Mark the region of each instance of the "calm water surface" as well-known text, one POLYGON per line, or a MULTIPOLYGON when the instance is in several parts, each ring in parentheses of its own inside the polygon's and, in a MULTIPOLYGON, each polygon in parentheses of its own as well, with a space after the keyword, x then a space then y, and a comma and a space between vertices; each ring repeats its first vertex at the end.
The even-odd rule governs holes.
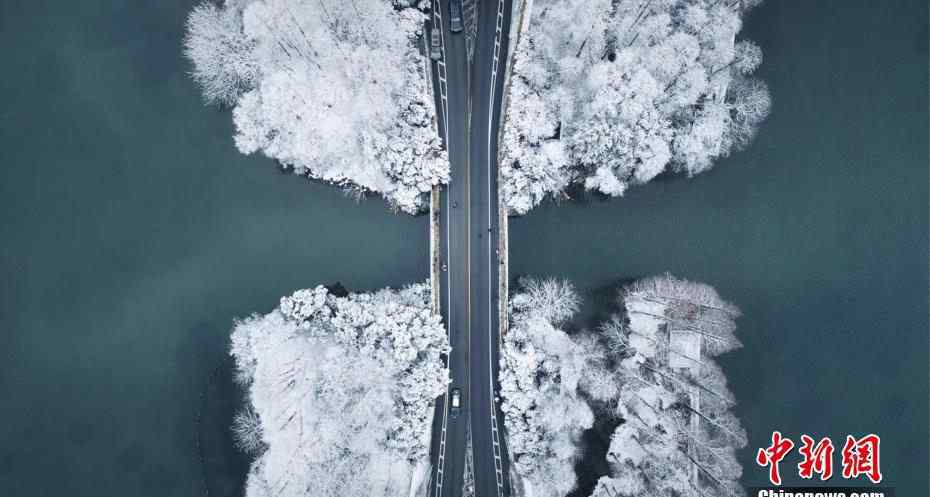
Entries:
POLYGON ((428 244, 425 219, 390 214, 379 199, 357 204, 336 190, 278 172, 271 160, 240 155, 233 147, 230 113, 203 107, 179 53, 183 22, 194 1, 3 1, 0 5, 0 40, 2 64, 0 118, 0 337, 0 497, 178 497, 238 495, 247 469, 228 446, 229 407, 235 403, 225 352, 232 318, 272 309, 280 296, 302 287, 339 281, 351 288, 367 289, 427 279, 428 244))
MULTIPOLYGON (((2 67, 0 121, 0 495, 89 497, 239 495, 247 462, 230 448, 226 427, 239 397, 229 382, 226 342, 232 317, 270 310, 280 296, 297 288, 338 281, 357 290, 426 279, 426 219, 389 214, 378 198, 357 204, 334 189, 277 173, 270 160, 239 155, 232 146, 230 114, 202 106, 179 53, 183 21, 193 1, 134 2, 111 0, 69 2, 0 0, 0 35, 2 67)), ((772 87, 776 108, 753 147, 695 180, 672 179, 637 189, 621 200, 582 199, 556 207, 549 204, 512 223, 512 273, 571 277, 590 300, 579 321, 586 325, 605 313, 616 281, 665 271, 710 283, 745 311, 739 327, 747 347, 724 360, 753 447, 762 445, 773 429, 833 436, 874 431, 883 436, 883 472, 901 496, 927 496, 927 30, 927 3, 899 1, 893 10, 868 1, 771 0, 748 21, 747 33, 761 44, 767 58, 760 72, 772 87)), ((747 484, 764 481, 748 450, 744 454, 747 484)))

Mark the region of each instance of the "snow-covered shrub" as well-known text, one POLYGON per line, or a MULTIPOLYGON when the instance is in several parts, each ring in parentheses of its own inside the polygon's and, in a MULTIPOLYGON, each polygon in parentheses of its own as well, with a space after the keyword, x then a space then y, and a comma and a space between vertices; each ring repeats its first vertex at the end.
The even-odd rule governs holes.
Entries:
POLYGON ((194 9, 189 19, 184 51, 194 64, 193 74, 208 101, 233 105, 237 149, 247 154, 261 152, 300 174, 343 186, 349 190, 379 192, 394 206, 410 213, 420 210, 424 193, 449 179, 448 160, 432 125, 435 112, 416 39, 422 27, 423 13, 415 8, 385 0, 321 1, 281 0, 229 0, 220 8, 208 2, 194 9))
POLYGON ((244 452, 248 454, 253 454, 259 452, 264 448, 261 421, 257 413, 250 407, 239 411, 234 417, 232 428, 233 436, 237 447, 244 452))

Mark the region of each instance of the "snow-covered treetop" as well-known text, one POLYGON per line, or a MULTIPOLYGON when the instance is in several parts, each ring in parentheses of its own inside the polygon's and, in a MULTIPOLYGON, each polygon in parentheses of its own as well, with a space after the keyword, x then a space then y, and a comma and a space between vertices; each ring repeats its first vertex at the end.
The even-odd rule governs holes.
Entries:
MULTIPOLYGON (((631 329, 645 339, 654 338, 658 326, 663 326, 667 333, 689 334, 702 338, 703 348, 700 352, 705 356, 712 357, 740 347, 741 343, 735 335, 736 327, 734 320, 741 315, 738 308, 722 299, 716 291, 708 285, 675 278, 667 274, 660 276, 642 279, 626 287, 621 296, 621 302, 626 310, 631 329)), ((672 355, 681 356, 680 352, 672 351, 672 355)))
POLYGON ((509 302, 510 310, 515 321, 522 322, 524 314, 545 320, 554 325, 561 324, 570 318, 578 311, 580 300, 574 287, 571 283, 565 280, 550 279, 540 280, 532 278, 522 278, 519 283, 520 292, 512 296, 509 302))

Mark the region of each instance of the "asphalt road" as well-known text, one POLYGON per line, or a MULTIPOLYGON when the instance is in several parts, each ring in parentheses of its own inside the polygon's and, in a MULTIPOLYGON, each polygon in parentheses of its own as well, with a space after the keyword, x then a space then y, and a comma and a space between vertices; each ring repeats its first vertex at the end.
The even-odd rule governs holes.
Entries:
POLYGON ((477 22, 478 28, 471 79, 470 159, 469 167, 471 171, 470 199, 474 213, 470 225, 470 235, 476 249, 471 252, 472 321, 469 357, 470 381, 470 416, 473 449, 476 497, 496 497, 509 495, 508 472, 502 419, 496 401, 499 358, 499 283, 498 224, 497 145, 511 9, 511 0, 484 0, 479 3, 477 22))
POLYGON ((433 65, 434 83, 441 133, 449 153, 451 168, 451 183, 442 191, 440 225, 442 235, 441 257, 446 266, 440 286, 441 311, 449 333, 452 350, 448 359, 452 378, 449 390, 460 388, 462 396, 463 411, 455 418, 450 413, 447 394, 437 402, 431 451, 433 467, 430 488, 430 497, 456 497, 462 494, 467 428, 471 429, 474 459, 475 495, 479 497, 500 497, 509 495, 509 480, 502 418, 495 402, 498 369, 499 331, 498 313, 499 261, 498 253, 497 140, 512 0, 479 0, 477 19, 477 36, 473 64, 469 67, 466 54, 464 35, 449 32, 448 0, 439 0, 433 21, 442 28, 443 60, 433 65))
POLYGON ((448 152, 451 168, 450 184, 441 191, 440 206, 440 256, 446 267, 440 278, 440 310, 447 328, 452 349, 447 359, 451 380, 447 393, 436 402, 431 449, 432 471, 429 490, 431 497, 458 496, 462 494, 468 412, 464 407, 458 416, 452 417, 449 407, 450 391, 455 388, 461 389, 463 407, 470 405, 468 387, 468 356, 469 334, 471 316, 468 307, 470 288, 467 228, 471 206, 467 197, 469 181, 468 154, 468 137, 469 73, 464 34, 452 34, 449 28, 447 0, 434 0, 434 15, 430 24, 441 28, 443 59, 433 63, 433 82, 439 121, 439 131, 448 152))

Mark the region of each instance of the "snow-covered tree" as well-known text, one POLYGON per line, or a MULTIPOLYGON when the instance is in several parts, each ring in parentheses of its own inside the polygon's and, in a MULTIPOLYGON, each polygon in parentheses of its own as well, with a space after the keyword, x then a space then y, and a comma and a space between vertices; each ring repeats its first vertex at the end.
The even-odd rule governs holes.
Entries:
POLYGON ((523 279, 520 290, 510 301, 510 326, 504 338, 500 361, 501 409, 504 414, 511 462, 529 489, 528 494, 538 497, 561 497, 573 489, 576 481, 573 464, 577 454, 577 441, 582 431, 593 426, 594 415, 582 394, 583 389, 597 373, 598 357, 578 344, 557 326, 577 311, 578 297, 573 287, 565 281, 523 279))
POLYGON ((250 407, 235 419, 234 432, 243 448, 262 451, 249 473, 246 491, 247 497, 390 496, 406 495, 415 466, 427 457, 433 400, 445 391, 448 375, 439 355, 448 352, 448 341, 439 317, 430 312, 428 285, 420 284, 400 290, 390 290, 336 297, 321 286, 282 298, 280 307, 267 315, 256 315, 237 323, 231 337, 231 352, 249 393, 250 407))
POLYGON ((748 144, 771 104, 765 84, 750 77, 761 61, 761 51, 753 42, 736 40, 744 13, 759 1, 675 0, 535 0, 528 29, 522 34, 515 50, 508 111, 501 146, 502 195, 511 212, 525 213, 549 194, 560 194, 572 181, 609 195, 620 196, 631 186, 645 183, 667 170, 694 175, 711 167, 714 160, 748 144))
POLYGON ((355 192, 380 192, 393 206, 410 213, 421 209, 424 193, 449 179, 448 162, 432 124, 436 115, 417 41, 422 29, 423 13, 407 3, 386 0, 322 1, 284 0, 228 0, 220 8, 208 2, 194 9, 189 18, 184 51, 194 64, 193 74, 208 101, 232 105, 237 147, 246 155, 259 151, 302 175, 340 185, 355 192))
POLYGON ((624 289, 619 300, 626 316, 614 318, 601 329, 616 360, 618 377, 622 378, 617 413, 623 421, 613 434, 608 454, 612 474, 601 478, 593 495, 597 497, 690 496, 716 495, 741 497, 744 493, 738 482, 742 469, 735 457, 735 450, 746 445, 746 434, 729 409, 735 402, 721 370, 712 357, 741 346, 735 336, 734 320, 740 313, 733 305, 726 302, 709 286, 673 278, 667 275, 638 281, 624 289))
POLYGON ((704 284, 678 279, 666 274, 640 280, 626 287, 622 293, 621 300, 638 351, 649 347, 643 340, 654 344, 660 354, 671 355, 670 360, 674 363, 688 363, 683 351, 661 349, 662 344, 684 344, 695 346, 695 337, 700 338, 701 351, 689 351, 691 359, 697 358, 700 352, 702 357, 712 357, 739 348, 741 344, 735 335, 736 326, 734 320, 741 314, 735 306, 723 300, 713 288, 704 284), (680 332, 682 338, 678 341, 660 340, 659 333, 664 333, 673 338, 680 332))
POLYGON ((243 34, 242 18, 236 8, 221 8, 211 3, 204 3, 195 7, 188 18, 186 35, 184 41, 185 55, 194 62, 192 76, 202 89, 205 98, 208 102, 226 105, 233 105, 242 92, 249 90, 255 85, 259 74, 259 67, 255 52, 256 42, 243 34))
POLYGON ((595 416, 609 416, 620 420, 607 454, 611 473, 597 481, 594 497, 659 497, 744 496, 738 481, 742 470, 735 457, 735 450, 746 445, 746 434, 730 410, 734 402, 722 371, 712 358, 741 346, 735 335, 736 307, 724 301, 712 287, 667 276, 642 279, 623 288, 618 301, 621 310, 593 332, 566 333, 557 327, 572 317, 580 302, 574 289, 567 281, 523 279, 509 304, 510 327, 501 351, 501 394, 512 464, 530 495, 562 497, 576 485, 573 468, 580 432, 592 426, 595 416))

